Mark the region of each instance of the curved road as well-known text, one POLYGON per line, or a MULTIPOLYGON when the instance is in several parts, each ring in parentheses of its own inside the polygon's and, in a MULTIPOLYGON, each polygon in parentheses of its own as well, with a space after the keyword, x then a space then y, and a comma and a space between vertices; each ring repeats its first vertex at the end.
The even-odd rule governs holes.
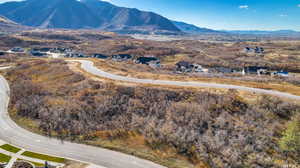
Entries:
POLYGON ((92 74, 98 76, 110 79, 122 81, 126 82, 130 82, 144 84, 165 85, 188 87, 201 87, 212 88, 231 89, 235 89, 243 91, 253 92, 257 93, 270 95, 287 98, 296 100, 300 100, 300 96, 295 95, 283 92, 276 91, 272 90, 267 90, 263 89, 246 87, 242 86, 223 84, 210 83, 198 82, 192 82, 172 81, 162 80, 144 79, 140 79, 112 74, 101 70, 94 66, 94 64, 92 61, 84 60, 68 60, 71 62, 77 62, 81 63, 81 68, 87 72, 92 74))
POLYGON ((30 132, 20 127, 13 121, 11 119, 8 114, 9 88, 7 81, 0 75, 0 139, 7 142, 28 150, 32 151, 71 159, 94 164, 99 166, 101 168, 166 168, 164 167, 145 160, 136 157, 100 148, 79 144, 68 142, 62 142, 56 139, 52 139, 39 135, 30 132))

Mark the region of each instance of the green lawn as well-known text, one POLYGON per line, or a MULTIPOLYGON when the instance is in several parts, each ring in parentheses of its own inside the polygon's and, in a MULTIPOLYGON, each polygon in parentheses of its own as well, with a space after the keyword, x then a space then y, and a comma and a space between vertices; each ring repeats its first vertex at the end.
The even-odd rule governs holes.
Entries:
POLYGON ((42 154, 31 152, 27 151, 25 152, 21 155, 25 156, 38 159, 42 160, 55 162, 58 163, 64 163, 66 160, 64 158, 54 157, 42 154))
POLYGON ((10 161, 11 157, 3 154, 1 152, 0 154, 0 162, 4 163, 8 163, 10 161))
POLYGON ((18 148, 10 145, 9 144, 5 144, 5 145, 0 146, 0 148, 10 152, 15 153, 19 152, 21 149, 18 148))

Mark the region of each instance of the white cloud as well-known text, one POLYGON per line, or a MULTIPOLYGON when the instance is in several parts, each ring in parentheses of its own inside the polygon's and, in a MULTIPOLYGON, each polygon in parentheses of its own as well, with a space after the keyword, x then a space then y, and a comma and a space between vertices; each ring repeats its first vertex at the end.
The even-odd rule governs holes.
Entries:
POLYGON ((12 1, 23 1, 21 0, 0 0, 0 4, 1 3, 12 1))
POLYGON ((247 5, 242 5, 238 7, 241 9, 249 9, 249 6, 247 5))
POLYGON ((289 15, 285 14, 281 14, 278 16, 283 17, 287 17, 289 15))

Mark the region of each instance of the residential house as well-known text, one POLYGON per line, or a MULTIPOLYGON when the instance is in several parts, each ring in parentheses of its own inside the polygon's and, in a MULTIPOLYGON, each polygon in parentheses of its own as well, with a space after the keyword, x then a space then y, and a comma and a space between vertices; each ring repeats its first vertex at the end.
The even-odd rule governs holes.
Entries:
POLYGON ((249 67, 245 67, 243 70, 243 74, 245 75, 246 74, 254 74, 261 75, 265 74, 265 76, 268 72, 268 68, 267 67, 251 66, 247 66, 249 67))
POLYGON ((249 47, 245 47, 244 50, 245 53, 253 53, 254 51, 254 49, 249 47))
POLYGON ((194 68, 193 64, 190 63, 186 61, 181 61, 177 63, 176 64, 176 71, 181 72, 192 72, 193 70, 193 66, 194 68))
POLYGON ((37 51, 47 53, 45 52, 49 52, 54 49, 50 48, 47 48, 45 47, 43 48, 32 48, 31 51, 37 51))
POLYGON ((262 47, 257 47, 257 46, 254 48, 246 47, 244 48, 244 52, 248 54, 263 54, 264 52, 264 48, 262 47))
POLYGON ((255 47, 255 53, 258 54, 263 54, 264 52, 264 48, 260 47, 255 47))
POLYGON ((110 57, 102 54, 92 54, 92 56, 90 57, 95 58, 103 59, 107 59, 110 57))
POLYGON ((227 73, 231 73, 234 71, 230 68, 222 67, 216 67, 215 70, 217 73, 223 73, 223 74, 227 73))
POLYGON ((281 70, 281 71, 276 72, 275 74, 278 76, 284 77, 288 77, 289 76, 289 72, 281 70))
POLYGON ((87 56, 81 53, 71 52, 69 52, 65 54, 65 57, 74 58, 87 58, 87 56))
POLYGON ((160 60, 158 58, 154 57, 139 57, 135 62, 138 64, 143 64, 148 65, 152 67, 160 67, 160 60))
POLYGON ((209 71, 209 69, 205 68, 204 69, 201 65, 197 64, 193 64, 194 72, 208 73, 209 71))
POLYGON ((25 49, 24 49, 20 47, 15 47, 10 50, 12 52, 21 53, 25 52, 25 49))
POLYGON ((46 53, 34 50, 31 50, 30 53, 32 56, 40 57, 47 56, 47 54, 46 53))
POLYGON ((199 73, 208 72, 209 70, 205 68, 204 69, 201 65, 197 64, 193 64, 186 61, 181 61, 177 63, 176 66, 176 71, 181 72, 195 72, 199 73))
POLYGON ((45 48, 40 48, 39 51, 42 52, 46 52, 44 53, 49 52, 53 49, 51 48, 43 47, 45 48))
POLYGON ((68 48, 64 48, 56 47, 58 48, 54 48, 50 49, 50 52, 55 53, 71 53, 72 51, 72 49, 68 48))
POLYGON ((128 54, 120 54, 116 55, 113 55, 112 58, 114 61, 126 61, 132 58, 132 56, 128 54))

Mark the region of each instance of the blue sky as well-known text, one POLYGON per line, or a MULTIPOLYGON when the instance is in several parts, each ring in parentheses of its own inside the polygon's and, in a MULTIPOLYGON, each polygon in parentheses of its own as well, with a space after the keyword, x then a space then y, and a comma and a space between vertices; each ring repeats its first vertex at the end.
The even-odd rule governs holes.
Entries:
POLYGON ((300 30, 300 0, 111 0, 111 2, 117 5, 137 8, 156 12, 171 19, 189 22, 201 27, 206 27, 216 29, 235 29, 252 30, 256 29, 263 30, 289 29, 300 30))
POLYGON ((300 31, 300 0, 106 0, 116 5, 121 6, 142 9, 140 10, 152 11, 174 20, 183 21, 194 24, 198 26, 216 29, 245 30, 269 30, 288 29, 292 29, 300 31))

